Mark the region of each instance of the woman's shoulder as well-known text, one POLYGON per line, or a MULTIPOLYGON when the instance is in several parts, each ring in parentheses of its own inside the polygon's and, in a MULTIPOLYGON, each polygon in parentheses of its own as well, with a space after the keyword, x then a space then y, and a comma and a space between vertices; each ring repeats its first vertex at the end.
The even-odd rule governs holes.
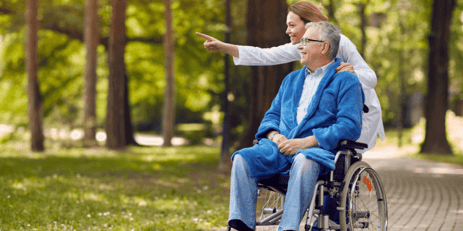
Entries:
POLYGON ((341 37, 340 42, 340 47, 351 47, 351 46, 356 49, 356 47, 354 43, 346 36, 344 34, 340 34, 341 37))

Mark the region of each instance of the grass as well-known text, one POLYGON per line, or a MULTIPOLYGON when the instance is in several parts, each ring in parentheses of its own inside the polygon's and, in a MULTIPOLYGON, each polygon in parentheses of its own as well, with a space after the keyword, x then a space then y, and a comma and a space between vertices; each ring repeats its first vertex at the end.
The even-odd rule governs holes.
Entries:
MULTIPOLYGON (((219 173, 216 168, 220 157, 220 148, 199 145, 167 148, 157 147, 131 147, 122 152, 109 151, 104 148, 65 148, 58 142, 46 141, 46 153, 33 153, 29 151, 28 138, 12 135, 0 140, 0 231, 9 230, 211 230, 225 226, 228 214, 229 187, 230 181, 228 175, 219 173)), ((462 142, 463 138, 458 135, 463 128, 463 121, 458 118, 450 118, 452 130, 448 131, 449 140, 453 143, 454 155, 425 155, 414 152, 407 153, 406 157, 457 164, 463 166, 462 142)), ((422 140, 423 122, 416 128, 403 130, 403 147, 417 147, 422 140)), ((397 146, 398 131, 391 130, 386 132, 386 141, 378 142, 374 151, 397 146)))
POLYGON ((226 223, 228 213, 229 175, 217 173, 217 166, 220 156, 220 147, 195 146, 167 148, 157 147, 131 147, 122 152, 109 151, 103 148, 86 149, 82 148, 61 149, 47 142, 47 151, 43 153, 30 153, 27 140, 13 140, 0 145, 0 230, 210 230, 216 227, 223 227, 226 223))

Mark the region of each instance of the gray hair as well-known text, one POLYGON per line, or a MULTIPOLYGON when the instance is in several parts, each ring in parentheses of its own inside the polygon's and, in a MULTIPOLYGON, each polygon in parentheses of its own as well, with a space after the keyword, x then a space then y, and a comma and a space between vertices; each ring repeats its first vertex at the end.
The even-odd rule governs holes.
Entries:
POLYGON ((326 41, 328 41, 330 46, 329 47, 328 58, 333 59, 335 58, 338 52, 340 41, 341 35, 340 37, 341 32, 340 28, 326 21, 319 21, 317 22, 310 22, 305 25, 306 29, 308 29, 312 27, 316 27, 320 28, 319 40, 326 41))

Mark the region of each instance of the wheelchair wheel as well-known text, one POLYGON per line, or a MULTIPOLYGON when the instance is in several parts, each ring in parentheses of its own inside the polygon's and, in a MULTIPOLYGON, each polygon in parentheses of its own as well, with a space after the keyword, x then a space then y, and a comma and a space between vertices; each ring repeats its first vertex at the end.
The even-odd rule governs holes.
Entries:
POLYGON ((340 212, 340 222, 342 231, 369 230, 383 231, 387 230, 387 221, 388 217, 387 212, 387 204, 385 192, 384 192, 381 181, 376 171, 374 171, 367 163, 360 161, 352 165, 349 169, 344 179, 342 188, 340 205, 342 209, 340 212))
POLYGON ((257 226, 256 230, 262 231, 265 230, 275 230, 275 226, 279 224, 283 211, 285 198, 285 194, 276 189, 267 186, 259 185, 258 188, 258 194, 256 208, 256 220, 257 226))

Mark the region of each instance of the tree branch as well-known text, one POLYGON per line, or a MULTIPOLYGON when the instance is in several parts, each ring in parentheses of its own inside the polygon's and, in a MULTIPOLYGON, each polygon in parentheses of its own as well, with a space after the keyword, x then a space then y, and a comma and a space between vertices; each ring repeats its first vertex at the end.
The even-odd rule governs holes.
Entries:
POLYGON ((163 43, 163 39, 161 38, 127 38, 127 42, 140 42, 156 44, 161 44, 163 43))
MULTIPOLYGON (((58 24, 54 23, 53 24, 43 25, 42 26, 43 28, 51 30, 55 32, 56 32, 68 35, 71 39, 77 39, 81 41, 82 42, 84 42, 83 37, 83 32, 78 30, 75 30, 67 28, 60 27, 58 24)), ((134 38, 126 38, 127 43, 130 42, 139 42, 155 44, 162 44, 164 39, 160 38, 148 38, 136 37, 134 38)), ((100 39, 99 44, 103 45, 106 49, 108 49, 109 43, 109 38, 107 37, 100 37, 100 39)))
POLYGON ((0 8, 0 13, 3 14, 13 14, 14 12, 9 9, 1 7, 0 8))
MULTIPOLYGON (((84 40, 83 31, 60 27, 56 22, 45 24, 42 20, 41 24, 41 28, 47 29, 56 32, 66 35, 72 39, 76 39, 82 42, 84 42, 84 40)), ((163 41, 162 37, 154 38, 148 38, 136 37, 134 38, 126 38, 127 43, 128 42, 139 42, 155 44, 161 44, 164 42, 163 41)), ((100 39, 99 44, 103 45, 107 49, 108 49, 109 43, 109 38, 107 37, 100 37, 100 39)), ((14 14, 17 13, 7 8, 1 7, 0 8, 0 14, 14 14)))

